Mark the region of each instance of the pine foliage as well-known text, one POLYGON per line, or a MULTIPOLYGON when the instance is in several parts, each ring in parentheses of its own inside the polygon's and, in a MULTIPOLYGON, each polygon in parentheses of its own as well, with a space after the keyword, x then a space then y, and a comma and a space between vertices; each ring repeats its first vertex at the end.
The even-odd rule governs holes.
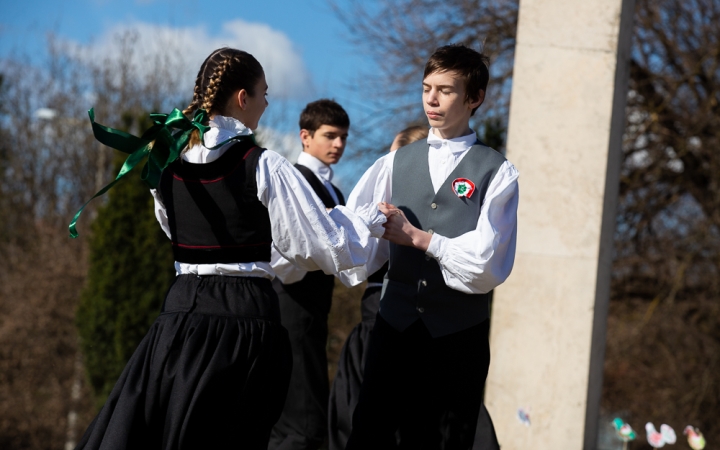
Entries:
MULTIPOLYGON (((98 210, 97 216, 92 225, 92 236, 90 240, 90 264, 87 283, 81 297, 76 317, 89 383, 95 395, 98 406, 102 405, 128 360, 159 312, 167 290, 174 277, 173 259, 169 240, 157 223, 154 213, 152 196, 137 169, 108 192, 107 203, 98 210)), ((120 169, 126 155, 116 152, 116 170, 120 169)), ((126 119, 127 129, 132 120, 126 119)))

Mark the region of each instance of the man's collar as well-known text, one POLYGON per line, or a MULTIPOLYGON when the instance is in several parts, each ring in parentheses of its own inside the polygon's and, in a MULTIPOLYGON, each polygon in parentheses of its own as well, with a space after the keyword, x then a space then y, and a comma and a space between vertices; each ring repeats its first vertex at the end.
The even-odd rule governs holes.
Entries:
POLYGON ((443 139, 435 135, 431 129, 427 139, 428 145, 433 148, 441 148, 445 142, 448 149, 449 148, 451 152, 456 153, 462 152, 468 149, 477 142, 477 136, 474 131, 467 135, 449 139, 443 139))
POLYGON ((304 166, 309 168, 320 179, 330 182, 333 177, 333 172, 332 168, 325 164, 321 161, 308 153, 303 151, 298 157, 297 163, 304 166))

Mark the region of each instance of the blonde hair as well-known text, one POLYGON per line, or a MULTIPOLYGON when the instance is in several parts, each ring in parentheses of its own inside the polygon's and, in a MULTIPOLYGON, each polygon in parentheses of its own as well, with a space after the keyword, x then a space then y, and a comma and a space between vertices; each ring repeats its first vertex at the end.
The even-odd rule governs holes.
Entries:
POLYGON ((422 139, 427 139, 429 132, 429 128, 426 126, 411 126, 399 132, 396 136, 395 141, 398 144, 398 148, 400 148, 422 139))

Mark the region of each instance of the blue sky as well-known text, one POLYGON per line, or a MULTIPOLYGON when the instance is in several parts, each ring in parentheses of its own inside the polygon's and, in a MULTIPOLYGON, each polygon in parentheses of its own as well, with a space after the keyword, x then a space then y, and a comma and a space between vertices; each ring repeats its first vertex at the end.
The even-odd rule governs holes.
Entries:
MULTIPOLYGON (((352 135, 360 132, 363 117, 371 113, 359 92, 352 88, 360 72, 368 73, 374 62, 359 53, 349 42, 347 32, 334 13, 326 0, 203 1, 191 0, 80 0, 70 1, 54 0, 18 1, 0 0, 0 59, 19 54, 39 64, 46 55, 47 38, 51 33, 59 39, 85 45, 94 44, 100 47, 113 39, 113 32, 128 28, 142 28, 141 37, 149 38, 159 30, 198 37, 198 46, 190 59, 199 59, 188 68, 189 77, 193 79, 201 61, 215 46, 226 45, 247 49, 257 57, 269 73, 271 107, 276 99, 285 100, 279 104, 288 110, 286 116, 296 119, 303 104, 321 97, 335 97, 349 112, 353 125, 347 152, 352 155, 352 135)), ((341 186, 347 193, 369 162, 351 161, 347 158, 336 167, 341 186)))
POLYGON ((286 35, 296 46, 316 81, 321 84, 341 85, 345 77, 353 74, 353 69, 361 60, 355 57, 352 46, 347 42, 344 27, 335 16, 325 0, 266 0, 260 1, 216 0, 211 2, 192 0, 85 0, 64 1, 52 0, 32 0, 27 2, 2 0, 0 26, 0 55, 4 56, 14 49, 39 54, 44 52, 47 34, 53 32, 59 36, 83 43, 99 38, 107 30, 118 25, 141 22, 159 24, 171 27, 189 27, 204 26, 211 35, 225 22, 235 19, 268 25, 286 35), (214 7, 201 6, 210 4, 214 7))

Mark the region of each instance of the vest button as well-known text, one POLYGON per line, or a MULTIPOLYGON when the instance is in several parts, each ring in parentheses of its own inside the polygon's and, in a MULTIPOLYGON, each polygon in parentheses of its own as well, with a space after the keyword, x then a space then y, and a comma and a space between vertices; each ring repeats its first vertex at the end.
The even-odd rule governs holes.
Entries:
POLYGON ((420 284, 424 287, 428 286, 427 285, 427 281, 425 280, 421 280, 420 284))
POLYGON ((425 309, 422 307, 418 307, 416 308, 419 313, 424 313, 425 309))
POLYGON ((432 209, 437 209, 437 204, 433 202, 434 203, 430 203, 432 204, 430 205, 432 209))
POLYGON ((432 229, 428 229, 428 230, 427 232, 432 235, 433 233, 434 235, 434 230, 432 229))

